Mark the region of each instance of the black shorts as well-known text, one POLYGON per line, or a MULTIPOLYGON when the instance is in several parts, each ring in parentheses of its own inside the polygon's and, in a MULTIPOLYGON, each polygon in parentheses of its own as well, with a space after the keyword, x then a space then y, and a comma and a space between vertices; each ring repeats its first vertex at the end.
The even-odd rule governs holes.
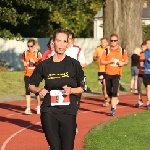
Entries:
POLYGON ((143 78, 143 74, 138 74, 138 77, 143 78))
POLYGON ((106 75, 106 90, 109 97, 117 97, 118 95, 118 90, 120 78, 120 75, 106 75))
MULTIPOLYGON (((25 89, 25 93, 26 95, 30 95, 29 84, 29 78, 31 77, 27 76, 24 76, 25 89)), ((39 84, 41 83, 37 84, 34 86, 39 87, 39 84)), ((34 94, 37 96, 38 94, 39 93, 34 94)))
POLYGON ((98 72, 98 77, 101 76, 103 76, 104 80, 106 77, 106 73, 104 72, 98 72))
POLYGON ((143 82, 146 88, 149 84, 150 86, 150 74, 144 74, 143 77, 143 82))

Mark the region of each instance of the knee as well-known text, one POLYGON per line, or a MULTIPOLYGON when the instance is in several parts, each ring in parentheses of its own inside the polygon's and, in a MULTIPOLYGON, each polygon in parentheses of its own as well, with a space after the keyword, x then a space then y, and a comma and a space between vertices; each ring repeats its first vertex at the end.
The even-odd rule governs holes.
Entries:
POLYGON ((117 97, 118 95, 118 93, 116 92, 114 93, 113 91, 112 96, 113 97, 117 97))

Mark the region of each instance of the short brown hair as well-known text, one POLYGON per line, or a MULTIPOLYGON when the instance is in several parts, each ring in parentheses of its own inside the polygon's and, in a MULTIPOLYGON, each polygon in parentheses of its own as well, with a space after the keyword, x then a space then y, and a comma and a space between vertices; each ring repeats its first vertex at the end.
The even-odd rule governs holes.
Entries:
POLYGON ((104 40, 108 41, 108 38, 101 38, 100 41, 104 40))
POLYGON ((69 34, 67 30, 65 29, 56 29, 53 33, 53 41, 55 41, 57 33, 58 34, 59 33, 63 33, 67 35, 67 41, 68 43, 69 34))
POLYGON ((146 45, 146 41, 144 41, 141 45, 141 47, 146 45))
POLYGON ((110 38, 113 37, 117 37, 118 39, 118 35, 116 34, 112 34, 111 33, 110 38))
POLYGON ((150 38, 148 38, 145 42, 148 43, 146 42, 150 41, 150 38))

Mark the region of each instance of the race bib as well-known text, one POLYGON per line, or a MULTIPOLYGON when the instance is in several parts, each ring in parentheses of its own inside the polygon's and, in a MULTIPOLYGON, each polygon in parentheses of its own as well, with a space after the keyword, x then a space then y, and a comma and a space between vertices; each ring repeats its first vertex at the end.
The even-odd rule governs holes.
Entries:
POLYGON ((65 95, 64 90, 51 90, 50 92, 50 96, 51 106, 64 105, 69 105, 70 103, 70 99, 69 95, 65 95))
POLYGON ((112 66, 118 66, 119 59, 115 59, 115 62, 109 65, 112 66))
POLYGON ((35 64, 31 62, 27 62, 27 65, 28 69, 35 69, 35 64))

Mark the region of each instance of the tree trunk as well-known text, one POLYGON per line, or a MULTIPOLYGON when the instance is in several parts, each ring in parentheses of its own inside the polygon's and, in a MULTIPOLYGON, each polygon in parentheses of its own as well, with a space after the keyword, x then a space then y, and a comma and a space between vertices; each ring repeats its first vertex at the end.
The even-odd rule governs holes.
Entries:
POLYGON ((119 42, 120 46, 126 49, 128 53, 129 59, 131 55, 136 47, 140 47, 140 46, 142 42, 142 13, 143 5, 145 0, 105 0, 104 13, 104 37, 110 37, 110 35, 114 33, 119 35, 119 42))

